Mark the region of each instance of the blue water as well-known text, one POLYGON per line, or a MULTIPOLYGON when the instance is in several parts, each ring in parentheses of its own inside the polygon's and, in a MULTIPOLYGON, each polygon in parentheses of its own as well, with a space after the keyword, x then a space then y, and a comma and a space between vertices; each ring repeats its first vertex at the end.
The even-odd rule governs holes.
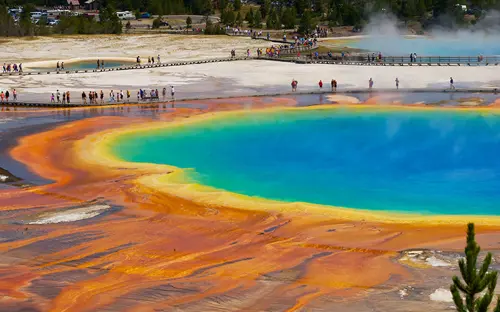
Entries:
MULTIPOLYGON (((96 69, 97 65, 96 61, 94 62, 78 62, 65 64, 65 69, 68 70, 89 70, 96 69)), ((135 63, 127 62, 115 62, 109 61, 111 62, 105 62, 104 64, 104 68, 112 68, 125 66, 134 64, 135 63)), ((33 70, 45 70, 48 68, 33 68, 33 70)), ((54 65, 54 70, 55 68, 55 63, 54 65)))
POLYGON ((409 56, 410 53, 417 53, 417 56, 477 56, 480 54, 486 56, 500 55, 500 40, 497 38, 489 38, 478 34, 477 36, 472 35, 452 37, 422 38, 406 39, 403 37, 392 36, 380 37, 367 37, 349 45, 355 48, 363 49, 375 52, 381 52, 385 56, 409 56))
POLYGON ((325 111, 312 110, 263 114, 249 113, 235 120, 223 119, 171 130, 130 135, 117 140, 113 147, 114 153, 129 161, 168 164, 184 168, 195 168, 191 178, 200 183, 238 193, 285 201, 299 201, 354 208, 437 214, 500 214, 500 116, 467 112, 437 111, 394 111, 341 109, 325 111))

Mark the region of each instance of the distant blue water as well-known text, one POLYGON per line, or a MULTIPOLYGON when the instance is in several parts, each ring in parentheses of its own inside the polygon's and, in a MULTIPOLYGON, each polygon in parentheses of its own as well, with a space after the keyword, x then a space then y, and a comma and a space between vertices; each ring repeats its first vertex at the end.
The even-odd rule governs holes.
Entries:
POLYGON ((343 109, 326 111, 313 110, 262 114, 249 113, 236 120, 221 119, 210 123, 202 123, 175 130, 129 135, 116 141, 113 150, 119 156, 129 161, 168 164, 184 168, 195 168, 192 178, 200 183, 238 193, 285 201, 299 201, 354 208, 437 214, 478 214, 500 215, 500 117, 496 115, 445 111, 387 111, 343 109))
MULTIPOLYGON (((97 67, 97 61, 93 62, 89 62, 85 61, 86 62, 78 62, 65 64, 65 69, 68 70, 87 70, 96 69, 97 67)), ((111 68, 124 66, 128 65, 132 65, 134 63, 126 62, 111 62, 113 61, 107 62, 105 60, 104 64, 104 68, 111 68)), ((48 68, 32 68, 32 70, 45 70, 48 68)), ((55 68, 56 67, 54 63, 54 70, 55 68)))
POLYGON ((375 52, 381 52, 385 56, 409 56, 410 53, 417 53, 417 56, 477 56, 481 54, 485 56, 500 55, 500 42, 499 38, 485 37, 479 34, 477 36, 471 35, 454 37, 424 38, 405 39, 404 37, 387 36, 385 37, 367 37, 349 45, 355 48, 364 49, 375 52))

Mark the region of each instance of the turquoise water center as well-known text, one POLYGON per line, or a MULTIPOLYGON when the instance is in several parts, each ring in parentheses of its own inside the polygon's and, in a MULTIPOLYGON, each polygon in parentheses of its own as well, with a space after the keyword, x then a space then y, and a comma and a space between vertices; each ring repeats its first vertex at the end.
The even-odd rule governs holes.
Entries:
POLYGON ((402 36, 367 36, 349 45, 355 48, 376 52, 380 52, 385 56, 409 56, 410 53, 415 53, 419 56, 449 56, 474 57, 480 55, 492 56, 496 55, 500 55, 500 41, 498 37, 486 36, 482 34, 457 34, 453 35, 439 35, 431 37, 420 37, 406 38, 402 36))
POLYGON ((126 161, 165 164, 188 169, 188 176, 191 181, 232 192, 287 202, 306 202, 332 206, 372 210, 434 214, 500 215, 500 118, 497 114, 441 109, 416 110, 412 109, 354 108, 332 108, 240 113, 230 117, 221 116, 191 124, 151 131, 124 135, 112 143, 112 152, 126 161))
MULTIPOLYGON (((84 61, 65 63, 64 67, 65 67, 66 70, 89 70, 96 69, 97 65, 97 60, 95 61, 84 61)), ((104 61, 104 68, 113 68, 133 65, 136 63, 124 61, 104 61)), ((35 70, 40 71, 46 70, 48 68, 33 67, 35 68, 31 68, 31 70, 35 70)), ((57 64, 54 64, 54 69, 56 65, 57 64)))

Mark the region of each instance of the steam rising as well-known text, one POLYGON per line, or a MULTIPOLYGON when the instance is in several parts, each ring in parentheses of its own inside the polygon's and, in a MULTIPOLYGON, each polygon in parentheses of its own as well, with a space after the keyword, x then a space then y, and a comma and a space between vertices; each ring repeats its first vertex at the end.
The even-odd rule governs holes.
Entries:
POLYGON ((365 28, 366 37, 354 44, 355 47, 375 52, 381 52, 386 56, 407 56, 411 53, 415 53, 419 56, 455 56, 500 55, 500 29, 498 22, 500 19, 500 13, 496 11, 490 12, 475 25, 467 29, 460 29, 450 30, 439 27, 435 27, 426 33, 426 36, 408 36, 403 27, 398 27, 399 22, 395 17, 388 15, 376 15, 372 17, 369 23, 365 28))

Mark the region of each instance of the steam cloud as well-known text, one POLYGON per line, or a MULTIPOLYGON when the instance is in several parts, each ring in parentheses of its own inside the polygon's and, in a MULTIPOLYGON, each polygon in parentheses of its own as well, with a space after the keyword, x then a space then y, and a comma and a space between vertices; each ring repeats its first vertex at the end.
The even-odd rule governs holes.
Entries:
POLYGON ((406 37, 405 27, 394 16, 386 15, 373 15, 364 31, 367 36, 354 45, 355 47, 375 52, 382 52, 383 55, 390 56, 406 56, 412 53, 417 53, 418 56, 455 56, 500 55, 500 26, 497 24, 500 19, 500 12, 496 11, 491 11, 475 25, 467 29, 446 29, 442 27, 436 26, 429 30, 425 37, 419 36, 406 37))

